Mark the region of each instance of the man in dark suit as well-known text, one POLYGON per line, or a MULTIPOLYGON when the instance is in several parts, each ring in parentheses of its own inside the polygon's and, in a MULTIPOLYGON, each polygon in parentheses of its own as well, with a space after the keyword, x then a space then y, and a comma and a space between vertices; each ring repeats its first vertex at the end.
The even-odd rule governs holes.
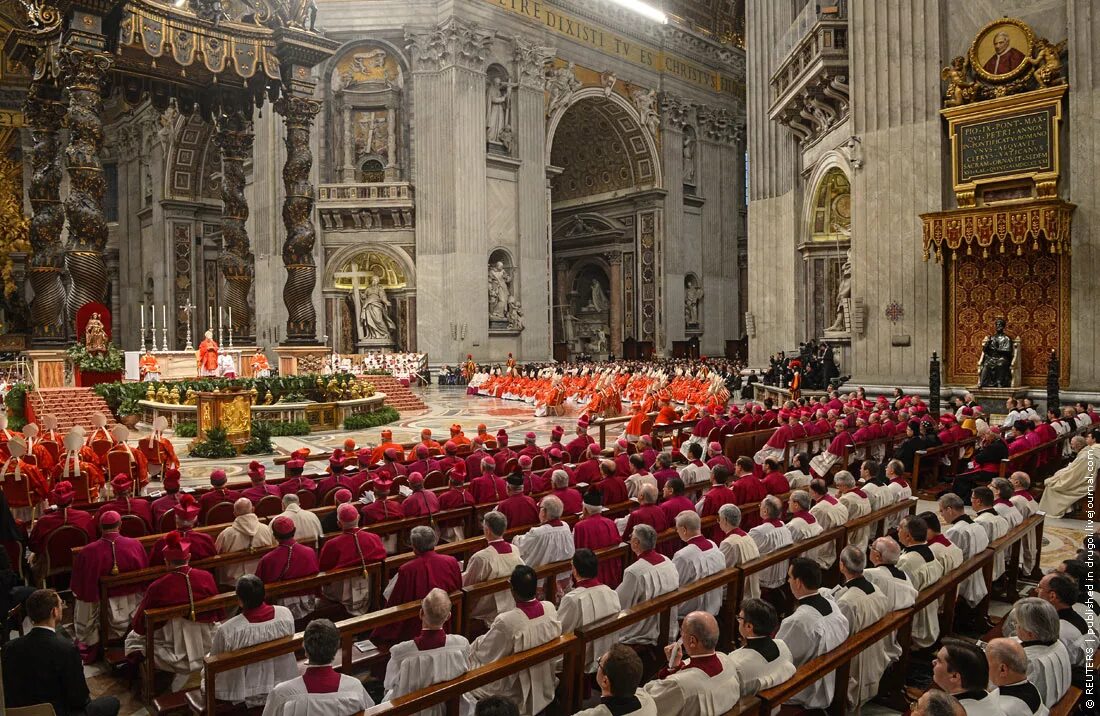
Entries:
POLYGON ((103 697, 90 700, 80 655, 73 641, 57 634, 56 629, 62 617, 62 602, 54 590, 42 589, 34 592, 26 601, 25 610, 34 627, 28 634, 9 643, 3 649, 2 658, 5 698, 7 707, 19 707, 45 703, 51 703, 57 716, 117 716, 121 705, 116 697, 103 697))

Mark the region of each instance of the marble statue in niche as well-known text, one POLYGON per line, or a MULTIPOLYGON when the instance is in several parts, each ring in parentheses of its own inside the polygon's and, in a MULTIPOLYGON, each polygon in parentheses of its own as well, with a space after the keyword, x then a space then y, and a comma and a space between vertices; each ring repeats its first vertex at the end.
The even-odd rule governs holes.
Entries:
POLYGON ((512 277, 503 261, 498 260, 490 265, 488 271, 488 283, 489 287, 488 296, 489 316, 490 320, 508 320, 507 312, 512 293, 511 289, 512 277))
POLYGON ((700 325, 700 305, 704 294, 702 289, 698 284, 698 280, 693 276, 689 275, 685 280, 685 297, 684 301, 685 323, 688 328, 698 328, 700 325))
POLYGON ((683 168, 683 184, 691 186, 695 186, 696 180, 696 139, 694 131, 691 127, 686 127, 683 136, 682 154, 683 168))
POLYGON ((392 305, 378 276, 371 276, 368 284, 363 290, 361 296, 362 313, 361 320, 364 330, 364 338, 372 341, 381 340, 392 341, 396 330, 396 325, 390 314, 392 305))
POLYGON ((510 82, 506 72, 498 64, 489 68, 486 91, 486 139, 489 144, 502 146, 510 151, 514 134, 512 127, 511 111, 512 107, 512 91, 516 85, 510 82))
POLYGON ((609 305, 607 294, 601 282, 596 278, 592 278, 590 285, 589 302, 583 307, 585 311, 601 312, 607 310, 609 305))
POLYGON ((389 133, 387 111, 357 111, 355 115, 353 141, 356 164, 360 164, 367 156, 374 156, 389 160, 388 153, 389 133))
POLYGON ((851 250, 846 253, 845 261, 841 268, 841 275, 837 291, 835 321, 824 330, 828 333, 840 333, 847 332, 849 304, 851 296, 851 283, 852 275, 851 250))

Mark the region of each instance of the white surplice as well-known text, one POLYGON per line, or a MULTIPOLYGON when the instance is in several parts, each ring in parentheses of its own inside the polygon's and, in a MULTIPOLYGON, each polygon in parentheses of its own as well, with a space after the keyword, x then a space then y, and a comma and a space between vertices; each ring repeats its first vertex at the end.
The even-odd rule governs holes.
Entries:
MULTIPOLYGON (((928 544, 907 546, 898 560, 897 567, 906 574, 913 588, 918 592, 927 588, 942 578, 945 573, 943 563, 935 557, 935 553, 928 544)), ((939 637, 940 629, 938 610, 938 602, 933 602, 914 616, 912 624, 912 635, 914 645, 919 648, 926 648, 934 644, 939 637)))
MULTIPOLYGON (((662 561, 654 566, 644 559, 637 559, 624 570, 622 581, 616 590, 622 609, 627 609, 678 589, 679 585, 679 574, 671 559, 658 554, 662 561)), ((660 625, 660 616, 653 616, 634 624, 616 633, 616 640, 625 644, 656 644, 660 625)), ((677 607, 672 607, 671 612, 669 641, 675 639, 678 634, 677 607)))
POLYGON ((1062 641, 1057 640, 1048 645, 1032 642, 1023 643, 1028 659, 1028 680, 1035 685, 1048 708, 1054 705, 1064 696, 1070 685, 1071 679, 1071 659, 1062 641))
MULTIPOLYGON (((727 568, 735 567, 760 556, 759 550, 754 539, 747 534, 730 533, 720 544, 719 548, 725 557, 727 568)), ((744 598, 758 598, 760 594, 759 573, 755 573, 746 578, 743 585, 744 598)))
MULTIPOLYGON (((766 522, 750 529, 748 534, 755 542, 761 557, 793 544, 793 536, 788 526, 782 522, 779 526, 766 522)), ((760 572, 760 581, 761 587, 772 589, 781 587, 786 581, 787 575, 788 561, 785 560, 766 568, 760 572)))
POLYGON ((735 663, 728 654, 716 653, 723 667, 720 673, 712 677, 699 668, 685 667, 666 677, 648 682, 643 688, 656 702, 658 713, 682 716, 719 716, 731 710, 741 698, 735 663))
MULTIPOLYGON (((577 586, 562 596, 558 609, 558 616, 564 634, 570 633, 577 629, 618 613, 621 608, 619 598, 615 591, 606 585, 599 584, 592 586, 577 586)), ((593 673, 597 670, 599 658, 615 643, 615 633, 587 644, 587 648, 585 669, 586 673, 593 673)))
MULTIPOLYGON (((847 507, 831 496, 815 503, 810 510, 811 513, 822 527, 823 532, 846 524, 849 518, 847 507)), ((827 569, 833 565, 837 557, 835 542, 831 542, 812 551, 813 557, 822 569, 827 569)))
POLYGON ((1045 716, 1049 715, 1049 710, 1042 702, 1041 696, 1035 686, 1028 681, 1024 680, 1015 684, 998 687, 990 692, 990 696, 996 699, 1006 716, 1045 716))
MULTIPOLYGON (((520 550, 526 564, 534 569, 545 564, 572 559, 575 549, 572 532, 568 524, 562 523, 556 526, 547 523, 532 527, 525 533, 514 537, 512 544, 520 550)), ((564 592, 568 587, 570 571, 565 571, 557 576, 558 592, 564 592)))
MULTIPOLYGON (((981 525, 986 531, 990 545, 996 540, 1006 535, 1009 530, 1009 524, 1006 519, 998 514, 993 508, 979 512, 974 518, 975 523, 981 525)), ((994 581, 998 579, 1004 574, 1006 558, 1010 548, 1004 548, 999 554, 995 555, 993 562, 994 567, 993 576, 994 581)))
MULTIPOLYGON (((1036 528, 1029 529, 1024 539, 1021 551, 1021 564, 1024 575, 1029 575, 1034 571, 1037 552, 1036 528)), ((1041 511, 1041 502, 1022 495, 1013 495, 1009 500, 1022 515, 1025 520, 1041 511)))
MULTIPOLYGON (((821 588, 818 593, 798 601, 794 612, 782 621, 775 638, 784 642, 790 650, 793 662, 797 667, 816 657, 839 647, 849 637, 849 623, 828 589, 821 588)), ((835 674, 831 674, 796 694, 789 702, 808 708, 826 709, 832 701, 834 692, 835 674)))
MULTIPOLYGON (((999 699, 994 698, 992 694, 983 691, 980 699, 967 697, 962 694, 955 695, 965 712, 966 716, 1007 716, 1000 705, 999 699)), ((969 694, 972 692, 963 692, 969 694)))
MULTIPOLYGON (((215 624, 211 623, 192 621, 185 618, 173 618, 155 631, 153 641, 155 666, 158 670, 179 674, 188 674, 201 669, 205 655, 210 651, 215 624)), ((145 635, 130 631, 125 637, 124 650, 127 655, 135 652, 145 654, 145 635)))
MULTIPOLYGON (((640 709, 621 715, 624 716, 658 716, 657 706, 652 697, 640 687, 635 693, 635 697, 639 700, 640 709)), ((573 716, 614 716, 608 707, 601 703, 589 709, 585 709, 577 712, 573 716)))
MULTIPOLYGON (((561 635, 561 625, 553 604, 543 601, 544 615, 531 620, 518 607, 500 615, 493 621, 488 632, 472 643, 469 663, 472 670, 520 652, 537 647, 561 635)), ((517 706, 521 716, 535 716, 553 700, 557 683, 556 671, 557 665, 553 660, 543 662, 519 673, 489 684, 471 692, 471 697, 478 700, 491 696, 500 696, 509 700, 517 706)))
MULTIPOLYGON (((109 620, 108 633, 110 638, 117 638, 126 634, 142 598, 142 592, 108 597, 109 620)), ((100 640, 100 602, 87 602, 77 599, 74 606, 74 635, 77 641, 90 646, 98 644, 100 640)))
MULTIPOLYGON (((391 648, 384 679, 384 701, 389 701, 438 683, 455 679, 467 673, 471 647, 469 641, 461 635, 447 635, 445 645, 434 649, 420 650, 415 642, 411 640, 396 644, 391 648)), ((418 712, 418 716, 443 716, 447 707, 443 704, 418 712)), ((460 716, 467 716, 471 711, 467 699, 459 699, 460 716)))
MULTIPOLYGON (((891 612, 910 608, 915 602, 918 592, 904 571, 894 565, 882 565, 864 570, 864 576, 871 582, 885 595, 888 601, 888 608, 891 612)), ((895 634, 886 639, 886 655, 891 663, 897 661, 902 653, 895 634)))
MULTIPOLYGON (((473 554, 466 563, 466 568, 462 576, 463 586, 470 586, 511 575, 515 567, 524 564, 519 548, 513 545, 510 553, 502 554, 493 547, 489 546, 473 554)), ((483 598, 471 609, 470 616, 488 624, 499 614, 514 608, 515 604, 510 590, 505 589, 483 598)))
MULTIPOLYGON (((294 678, 299 674, 295 654, 289 653, 251 664, 219 674, 216 683, 216 698, 234 703, 244 702, 249 707, 262 705, 276 685, 294 678)), ((281 606, 274 606, 275 613, 273 618, 267 621, 252 623, 240 614, 220 624, 214 633, 211 654, 217 654, 234 651, 295 634, 294 618, 289 609, 281 606)))
POLYGON ((729 656, 736 667, 742 696, 752 696, 763 690, 769 689, 790 679, 796 671, 789 647, 781 640, 774 640, 764 637, 749 640, 745 646, 734 651, 729 656), (770 661, 763 655, 756 643, 765 641, 777 647, 778 655, 770 661))
POLYGON ((1095 445, 1081 450, 1070 464, 1060 469, 1043 482, 1043 493, 1038 507, 1052 517, 1061 517, 1079 500, 1086 496, 1097 475, 1097 466, 1100 462, 1100 448, 1095 445))
POLYGON ((308 545, 317 548, 323 533, 323 529, 319 519, 311 510, 304 510, 297 503, 288 505, 280 516, 284 516, 292 520, 295 525, 295 540, 299 543, 308 545))
MULTIPOLYGON (((854 492, 848 492, 839 497, 839 502, 847 508, 850 522, 869 514, 872 510, 869 498, 861 497, 854 492)), ((848 545, 857 547, 863 551, 867 550, 872 525, 868 524, 848 533, 848 545)))
MULTIPOLYGON (((234 522, 219 533, 215 543, 218 554, 243 551, 276 545, 270 526, 260 522, 253 512, 235 518, 234 522)), ((218 584, 235 584, 237 579, 244 574, 254 574, 259 562, 258 556, 255 560, 233 564, 219 568, 217 578, 218 584)))
MULTIPOLYGON (((704 538, 705 544, 709 545, 709 549, 702 549, 694 544, 688 543, 674 554, 673 561, 679 576, 679 585, 684 588, 725 569, 726 561, 725 556, 713 542, 704 538)), ((719 588, 683 602, 679 606, 679 613, 685 615, 698 610, 717 615, 722 603, 724 589, 719 588)))
MULTIPOLYGON (((943 534, 962 551, 964 561, 970 559, 987 548, 989 544, 987 531, 985 527, 973 523, 972 519, 967 516, 962 516, 946 528, 943 534)), ((983 575, 983 571, 979 569, 960 585, 959 592, 971 608, 975 608, 988 592, 983 575)))
MULTIPOLYGON (((792 543, 800 542, 815 537, 823 532, 823 526, 814 518, 813 522, 807 521, 804 517, 796 515, 791 518, 787 524, 792 536, 792 543)), ((821 565, 825 557, 822 551, 827 546, 820 546, 804 552, 803 556, 807 558, 812 559, 825 569, 829 565, 821 565)), ((832 547, 831 543, 828 547, 832 547)))
POLYGON ((646 473, 645 475, 636 473, 627 478, 625 482, 629 499, 638 497, 641 490, 644 486, 651 486, 659 493, 658 484, 656 479, 652 474, 646 473))
POLYGON ((341 675, 338 691, 327 693, 309 693, 301 676, 277 685, 269 696, 262 716, 347 716, 369 708, 375 705, 359 679, 348 675, 341 675))
MULTIPOLYGON (((885 617, 889 610, 889 601, 885 594, 877 589, 870 580, 857 578, 841 586, 834 592, 837 602, 849 623, 850 635, 855 636, 858 632, 875 624, 885 617)), ((887 652, 888 638, 881 638, 852 657, 847 695, 850 708, 857 708, 877 695, 880 681, 889 663, 887 652)))

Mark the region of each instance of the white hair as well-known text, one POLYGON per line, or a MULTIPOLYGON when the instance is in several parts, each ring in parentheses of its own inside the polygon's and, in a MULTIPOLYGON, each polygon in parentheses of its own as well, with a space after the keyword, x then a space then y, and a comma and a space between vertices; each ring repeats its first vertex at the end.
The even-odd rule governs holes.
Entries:
POLYGON ((568 473, 563 470, 557 469, 559 470, 554 470, 551 476, 552 486, 555 488, 560 489, 568 487, 569 481, 568 473))
POLYGON ((552 520, 559 519, 563 512, 563 504, 561 500, 553 495, 550 495, 543 498, 540 503, 540 507, 546 512, 548 518, 552 520))
POLYGON ((675 517, 675 526, 680 529, 696 532, 700 531, 701 521, 699 516, 694 510, 683 510, 675 517))
POLYGON ((736 504, 728 503, 721 506, 718 511, 719 518, 728 524, 733 528, 739 527, 742 517, 740 509, 736 504))
POLYGON ((853 545, 849 545, 843 549, 840 555, 840 561, 847 571, 854 575, 862 575, 866 565, 866 557, 862 549, 853 545))
POLYGON ((855 486, 856 482, 854 477, 848 470, 841 470, 834 477, 834 484, 839 487, 842 486, 846 488, 851 488, 855 486))
POLYGON ((892 565, 897 563, 901 553, 900 545, 893 539, 889 537, 882 537, 875 540, 872 546, 873 549, 878 552, 883 563, 892 565))
POLYGON ((441 628, 451 615, 451 601, 446 591, 437 587, 432 589, 424 598, 421 603, 424 624, 427 628, 434 629, 441 628))

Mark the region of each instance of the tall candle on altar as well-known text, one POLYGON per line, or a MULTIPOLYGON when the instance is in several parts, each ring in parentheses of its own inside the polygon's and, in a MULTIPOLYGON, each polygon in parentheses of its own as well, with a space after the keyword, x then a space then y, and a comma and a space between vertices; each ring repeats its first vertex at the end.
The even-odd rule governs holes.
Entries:
POLYGON ((218 321, 218 327, 220 333, 223 327, 223 315, 224 317, 223 307, 219 304, 218 321))
MULTIPOLYGON (((151 305, 150 316, 151 314, 151 331, 155 331, 156 328, 155 323, 155 305, 151 305)), ((155 342, 155 333, 153 339, 155 342)))
POLYGON ((214 329, 213 316, 213 304, 210 304, 208 308, 208 329, 214 329))
POLYGON ((144 304, 140 304, 140 323, 142 338, 144 335, 144 331, 145 327, 144 322, 144 304))
POLYGON ((162 327, 167 329, 166 308, 166 304, 162 304, 162 327))

